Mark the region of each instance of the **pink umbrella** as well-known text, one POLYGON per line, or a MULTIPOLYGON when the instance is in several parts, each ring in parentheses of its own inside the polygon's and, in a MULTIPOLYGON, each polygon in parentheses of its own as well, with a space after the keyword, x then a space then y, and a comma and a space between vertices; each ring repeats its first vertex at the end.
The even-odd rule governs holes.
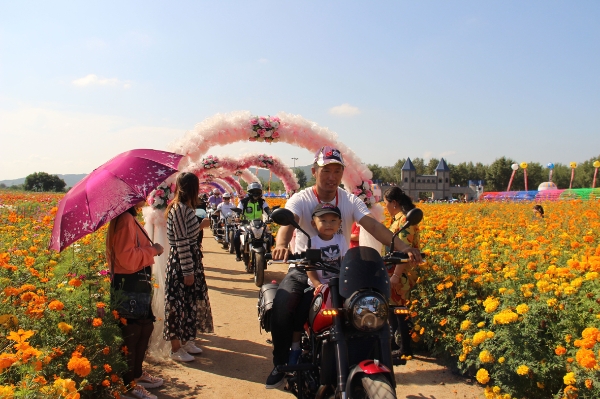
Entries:
POLYGON ((73 187, 69 191, 60 202, 55 217, 49 248, 60 252, 66 247, 80 238, 93 232, 140 201, 145 200, 151 191, 175 172, 182 155, 149 149, 136 149, 118 155, 96 169, 73 187))

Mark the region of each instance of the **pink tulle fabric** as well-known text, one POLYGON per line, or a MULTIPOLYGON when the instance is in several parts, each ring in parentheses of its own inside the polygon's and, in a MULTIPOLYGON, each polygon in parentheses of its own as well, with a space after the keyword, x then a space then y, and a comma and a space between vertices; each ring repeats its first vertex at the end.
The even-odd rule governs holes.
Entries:
MULTIPOLYGON (((253 116, 249 111, 236 111, 225 114, 218 114, 205 120, 198 124, 182 138, 169 146, 169 150, 186 156, 180 161, 179 167, 181 171, 188 165, 198 161, 214 145, 224 145, 240 141, 247 141, 253 134, 253 129, 250 121, 253 116)), ((281 112, 276 115, 281 122, 277 130, 279 134, 278 141, 284 142, 304 148, 314 153, 323 146, 333 146, 341 151, 345 159, 346 167, 342 181, 345 187, 353 189, 372 178, 372 173, 360 160, 352 150, 338 140, 337 134, 306 119, 301 116, 281 112)))
MULTIPOLYGON (((199 162, 190 163, 183 168, 182 171, 192 172, 198 175, 201 180, 203 176, 209 174, 215 176, 223 176, 230 175, 234 172, 252 167, 266 168, 272 171, 275 175, 281 179, 285 189, 287 192, 296 191, 300 188, 295 175, 291 168, 284 164, 281 159, 275 156, 264 154, 249 154, 237 159, 228 157, 216 157, 217 160, 216 167, 206 168, 207 163, 206 158, 202 158, 199 162)), ((212 161, 216 158, 213 156, 209 156, 212 161)), ((255 181, 259 181, 257 177, 255 181)))

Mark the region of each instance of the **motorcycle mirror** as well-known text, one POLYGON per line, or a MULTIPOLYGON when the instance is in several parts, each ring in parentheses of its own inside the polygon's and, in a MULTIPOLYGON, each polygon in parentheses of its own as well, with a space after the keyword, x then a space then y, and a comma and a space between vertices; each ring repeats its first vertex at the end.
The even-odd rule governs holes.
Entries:
POLYGON ((241 209, 236 207, 232 207, 231 209, 230 207, 231 211, 238 213, 242 213, 242 210, 241 209))
POLYGON ((286 226, 291 225, 297 227, 293 225, 296 224, 293 213, 287 209, 283 208, 278 208, 273 211, 271 215, 271 219, 276 223, 282 226, 286 226))
POLYGON ((404 225, 393 235, 392 240, 390 246, 390 252, 394 252, 394 238, 400 234, 404 230, 410 226, 418 225, 422 221, 423 217, 423 211, 418 208, 414 208, 408 212, 405 217, 406 221, 404 225))
POLYGON ((291 225, 304 234, 308 237, 308 248, 312 247, 311 246, 311 242, 310 237, 298 224, 295 220, 294 214, 286 208, 278 208, 273 211, 271 215, 271 219, 277 224, 283 226, 287 226, 291 225))

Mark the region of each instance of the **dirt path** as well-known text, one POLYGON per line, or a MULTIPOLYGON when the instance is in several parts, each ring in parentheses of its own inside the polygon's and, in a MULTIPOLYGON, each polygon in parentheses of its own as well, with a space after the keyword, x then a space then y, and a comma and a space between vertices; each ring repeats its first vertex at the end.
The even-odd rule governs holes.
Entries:
MULTIPOLYGON (((271 347, 266 341, 271 334, 259 333, 256 305, 258 288, 254 285, 252 275, 245 273, 241 262, 235 262, 235 258, 220 247, 206 229, 204 243, 204 261, 215 327, 215 334, 201 335, 197 341, 204 352, 191 363, 179 363, 169 360, 148 365, 148 371, 165 379, 164 387, 151 390, 161 399, 204 398, 291 398, 290 394, 275 390, 265 390, 264 385, 267 375, 272 370, 271 347)), ((405 366, 395 366, 398 398, 417 399, 433 399, 456 398, 478 399, 483 397, 483 389, 453 374, 434 359, 425 357, 417 357, 405 366)), ((275 280, 280 281, 285 275, 286 265, 269 266, 265 276, 265 281, 275 280)))

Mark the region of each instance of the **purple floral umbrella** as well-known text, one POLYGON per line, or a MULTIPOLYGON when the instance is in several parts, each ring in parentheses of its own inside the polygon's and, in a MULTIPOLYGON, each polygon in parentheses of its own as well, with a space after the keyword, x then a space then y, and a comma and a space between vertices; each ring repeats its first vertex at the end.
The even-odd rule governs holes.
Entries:
POLYGON ((140 201, 145 200, 151 191, 175 172, 182 155, 150 149, 136 149, 118 155, 96 169, 73 187, 69 191, 60 202, 55 217, 49 248, 61 251, 75 241, 93 232, 140 201))

